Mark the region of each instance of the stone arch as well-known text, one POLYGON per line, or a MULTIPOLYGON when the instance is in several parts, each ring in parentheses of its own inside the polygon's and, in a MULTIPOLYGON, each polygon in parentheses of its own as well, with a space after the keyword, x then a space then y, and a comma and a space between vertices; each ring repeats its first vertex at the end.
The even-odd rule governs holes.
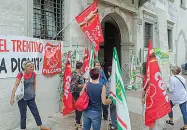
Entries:
MULTIPOLYGON (((186 36, 184 30, 181 30, 178 35, 176 43, 176 62, 179 62, 178 61, 178 57, 179 57, 178 53, 179 49, 179 43, 180 45, 179 40, 182 36, 184 40, 185 52, 185 63, 187 60, 187 41, 186 36)), ((178 63, 176 63, 176 64, 177 64, 178 63)))
POLYGON ((114 7, 108 7, 104 9, 105 10, 101 12, 100 15, 100 21, 102 21, 105 17, 105 16, 109 15, 113 17, 118 25, 120 29, 121 35, 121 44, 127 44, 132 42, 132 34, 131 29, 132 31, 129 20, 127 18, 126 14, 119 9, 120 8, 114 7))
POLYGON ((101 25, 106 19, 106 21, 110 20, 105 18, 110 17, 114 20, 118 27, 120 32, 121 38, 120 46, 120 50, 121 58, 120 57, 121 63, 122 75, 124 80, 124 84, 128 84, 130 79, 129 78, 130 60, 129 58, 132 54, 132 32, 131 21, 128 17, 126 13, 121 10, 117 7, 108 7, 103 9, 101 7, 100 14, 101 25))

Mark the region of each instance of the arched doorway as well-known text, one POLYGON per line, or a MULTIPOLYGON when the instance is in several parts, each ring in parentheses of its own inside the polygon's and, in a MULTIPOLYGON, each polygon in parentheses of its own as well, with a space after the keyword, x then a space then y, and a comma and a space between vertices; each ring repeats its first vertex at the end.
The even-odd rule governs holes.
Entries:
POLYGON ((107 71, 108 67, 112 65, 113 48, 116 47, 118 54, 120 62, 121 62, 121 44, 120 46, 121 40, 121 35, 119 27, 117 23, 114 18, 110 15, 107 15, 102 21, 101 23, 104 37, 104 42, 100 44, 100 51, 98 53, 98 57, 101 64, 104 69, 104 71, 107 77, 108 77, 107 71))

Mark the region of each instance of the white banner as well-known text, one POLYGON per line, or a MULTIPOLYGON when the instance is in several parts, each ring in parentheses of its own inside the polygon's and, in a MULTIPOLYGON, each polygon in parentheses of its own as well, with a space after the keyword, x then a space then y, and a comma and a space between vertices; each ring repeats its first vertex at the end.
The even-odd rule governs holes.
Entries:
POLYGON ((19 71, 23 71, 23 65, 24 61, 28 60, 33 61, 34 65, 35 72, 38 74, 42 74, 43 62, 44 52, 44 48, 46 43, 55 44, 59 44, 62 42, 60 41, 50 41, 38 39, 30 37, 18 36, 0 36, 0 78, 12 77, 16 77, 19 71))

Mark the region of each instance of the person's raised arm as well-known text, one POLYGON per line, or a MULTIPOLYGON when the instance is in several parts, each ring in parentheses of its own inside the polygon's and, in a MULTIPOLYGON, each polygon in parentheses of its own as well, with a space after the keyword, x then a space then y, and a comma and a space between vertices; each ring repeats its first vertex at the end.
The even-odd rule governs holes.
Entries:
POLYGON ((102 88, 101 99, 102 97, 102 102, 104 105, 108 105, 112 103, 112 100, 111 99, 107 99, 106 96, 106 88, 104 84, 102 88))

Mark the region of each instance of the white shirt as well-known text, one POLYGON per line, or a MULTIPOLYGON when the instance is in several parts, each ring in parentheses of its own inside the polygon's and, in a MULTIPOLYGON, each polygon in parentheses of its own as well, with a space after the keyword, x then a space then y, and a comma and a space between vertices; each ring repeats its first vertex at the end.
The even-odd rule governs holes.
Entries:
POLYGON ((187 96, 186 83, 185 79, 181 76, 179 75, 175 75, 179 78, 174 77, 176 76, 171 76, 170 78, 170 82, 169 91, 171 92, 170 96, 170 100, 171 100, 173 104, 181 104, 187 101, 187 96), (179 79, 183 82, 183 84, 179 81, 179 79), (185 89, 183 85, 184 83, 185 87, 185 89))

